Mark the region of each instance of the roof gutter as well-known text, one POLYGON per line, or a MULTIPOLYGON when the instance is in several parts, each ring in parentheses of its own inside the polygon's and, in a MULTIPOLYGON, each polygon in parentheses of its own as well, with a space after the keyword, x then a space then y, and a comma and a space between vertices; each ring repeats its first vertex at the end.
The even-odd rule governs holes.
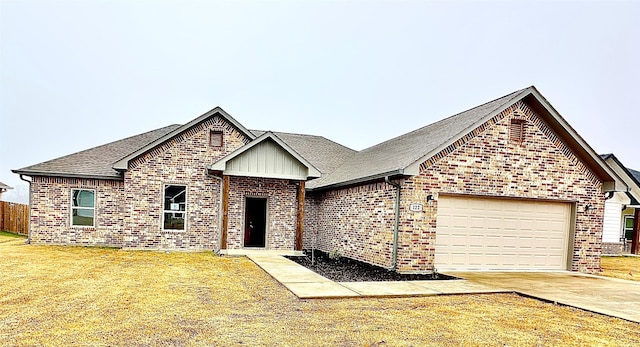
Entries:
POLYGON ((31 213, 32 191, 31 186, 32 181, 25 178, 23 174, 19 174, 19 178, 23 181, 27 182, 29 186, 29 214, 28 219, 29 217, 28 224, 28 232, 27 237, 26 244, 30 244, 31 242, 31 225, 30 221, 31 213))
POLYGON ((399 176, 411 176, 410 174, 406 173, 404 169, 398 169, 382 173, 359 178, 341 182, 328 185, 321 186, 310 188, 305 189, 311 191, 320 191, 327 190, 349 186, 381 179, 386 179, 386 177, 399 176))
POLYGON ((399 223, 400 204, 401 190, 401 184, 393 182, 388 178, 391 176, 385 176, 384 179, 386 183, 396 188, 395 203, 395 216, 393 236, 393 243, 392 264, 391 269, 395 271, 397 268, 398 243, 399 223))
POLYGON ((117 181, 123 181, 124 179, 123 175, 117 176, 88 175, 68 173, 59 173, 45 172, 31 171, 15 170, 11 170, 12 172, 20 175, 33 176, 55 177, 68 178, 91 179, 95 179, 117 181))

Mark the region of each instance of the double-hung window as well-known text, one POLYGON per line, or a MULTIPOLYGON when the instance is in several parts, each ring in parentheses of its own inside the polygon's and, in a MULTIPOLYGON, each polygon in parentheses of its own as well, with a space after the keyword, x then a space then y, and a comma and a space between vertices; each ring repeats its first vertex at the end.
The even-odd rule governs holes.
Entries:
POLYGON ((186 185, 164 185, 163 202, 163 230, 185 230, 186 204, 186 185))
POLYGON ((71 214, 71 222, 72 226, 95 226, 95 191, 87 189, 72 189, 71 214))

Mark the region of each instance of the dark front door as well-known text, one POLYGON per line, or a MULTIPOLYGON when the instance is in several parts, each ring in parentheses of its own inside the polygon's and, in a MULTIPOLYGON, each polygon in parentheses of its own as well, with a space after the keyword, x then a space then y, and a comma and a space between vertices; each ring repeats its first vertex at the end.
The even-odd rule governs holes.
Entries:
POLYGON ((265 247, 266 221, 267 198, 246 198, 245 211, 245 230, 244 247, 265 247))

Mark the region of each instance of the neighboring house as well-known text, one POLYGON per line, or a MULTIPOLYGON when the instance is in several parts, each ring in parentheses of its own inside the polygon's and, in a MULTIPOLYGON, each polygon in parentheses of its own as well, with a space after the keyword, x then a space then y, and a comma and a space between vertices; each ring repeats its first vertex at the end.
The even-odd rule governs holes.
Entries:
POLYGON ((2 194, 8 190, 13 189, 13 188, 1 182, 0 183, 0 201, 2 198, 2 194))
POLYGON ((31 243, 114 245, 129 248, 212 250, 228 253, 250 249, 288 251, 316 248, 404 272, 424 273, 452 269, 599 271, 602 246, 602 223, 606 192, 627 191, 626 185, 532 86, 358 152, 318 136, 249 130, 218 107, 184 125, 175 125, 14 171, 31 177, 31 243))
POLYGON ((606 154, 601 156, 616 174, 623 179, 629 190, 624 192, 616 192, 609 196, 605 203, 603 234, 603 253, 608 254, 631 253, 638 255, 640 239, 640 172, 627 168, 612 154, 606 154))

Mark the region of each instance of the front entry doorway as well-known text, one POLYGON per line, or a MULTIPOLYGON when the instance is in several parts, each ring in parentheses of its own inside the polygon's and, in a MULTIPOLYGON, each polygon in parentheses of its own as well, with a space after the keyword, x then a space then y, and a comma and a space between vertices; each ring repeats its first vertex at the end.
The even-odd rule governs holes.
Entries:
POLYGON ((244 247, 265 247, 266 233, 266 222, 267 200, 266 198, 251 198, 247 197, 245 205, 245 226, 244 247))

